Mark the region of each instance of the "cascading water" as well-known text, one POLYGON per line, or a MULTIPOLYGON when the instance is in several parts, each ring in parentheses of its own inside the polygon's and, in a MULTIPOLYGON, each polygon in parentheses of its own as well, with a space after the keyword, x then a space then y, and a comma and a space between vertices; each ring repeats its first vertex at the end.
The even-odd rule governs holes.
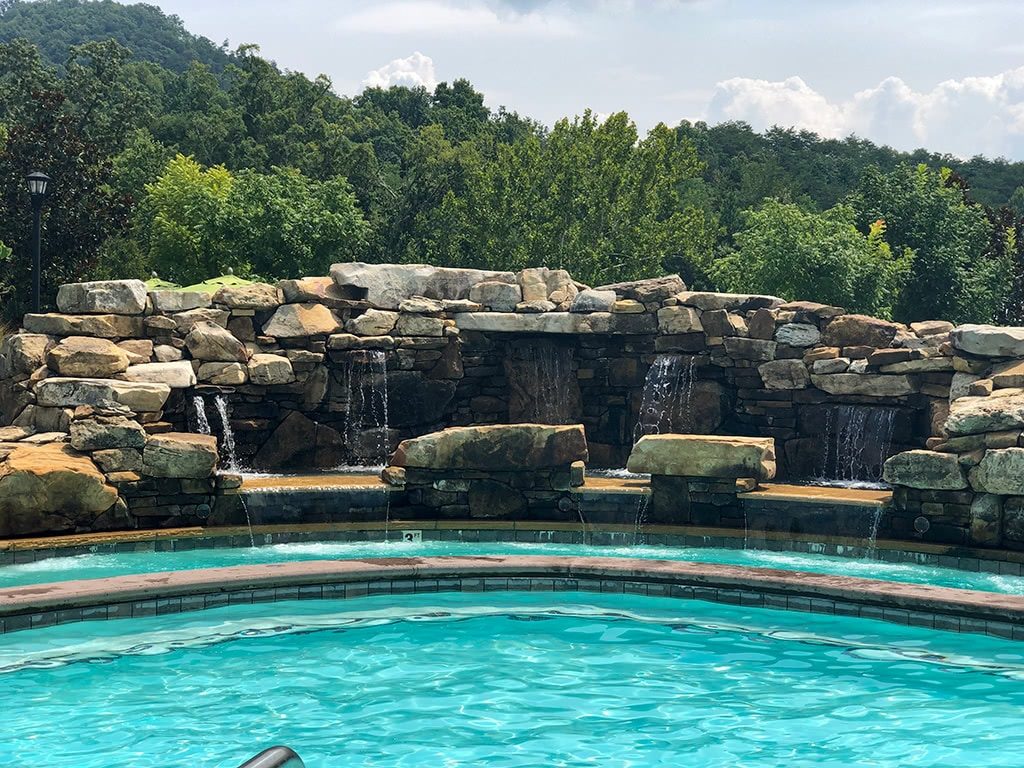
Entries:
POLYGON ((206 405, 204 399, 199 395, 194 395, 192 401, 196 424, 196 431, 201 434, 211 435, 212 431, 206 411, 206 405))
POLYGON ((635 432, 635 440, 647 434, 677 433, 684 434, 693 429, 691 402, 695 380, 696 358, 692 356, 686 357, 676 354, 659 354, 648 372, 645 381, 639 418, 635 432))
POLYGON ((578 420, 579 396, 573 389, 576 381, 573 367, 572 348, 547 344, 535 344, 520 347, 516 350, 514 359, 510 361, 509 382, 511 390, 510 417, 513 421, 523 423, 561 424, 574 423, 578 420))
POLYGON ((824 484, 870 485, 881 483, 884 462, 889 457, 897 409, 885 407, 856 405, 835 405, 826 411, 822 450, 816 482, 824 484))
POLYGON ((365 350, 351 353, 347 360, 344 379, 347 407, 344 425, 344 435, 349 454, 348 458, 351 465, 363 467, 383 465, 389 453, 388 424, 387 360, 385 352, 380 350, 365 350))
POLYGON ((225 466, 228 470, 236 471, 240 469, 237 457, 236 444, 230 417, 230 407, 224 395, 216 395, 214 399, 215 407, 221 423, 221 445, 225 458, 225 466))

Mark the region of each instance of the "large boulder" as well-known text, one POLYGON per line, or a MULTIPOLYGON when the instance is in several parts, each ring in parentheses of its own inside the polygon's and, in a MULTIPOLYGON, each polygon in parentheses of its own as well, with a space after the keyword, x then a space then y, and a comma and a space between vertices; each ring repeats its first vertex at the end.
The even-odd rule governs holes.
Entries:
POLYGON ((911 450, 891 456, 884 464, 883 478, 887 483, 919 489, 936 490, 958 490, 968 487, 967 479, 956 454, 944 453, 925 450, 911 450))
POLYGON ((578 293, 577 287, 570 274, 564 269, 551 269, 543 267, 525 269, 520 272, 518 278, 522 291, 522 302, 537 302, 550 301, 556 305, 568 305, 578 293))
POLYGON ((210 307, 211 303, 211 293, 198 291, 164 290, 156 290, 149 293, 155 312, 169 314, 210 307))
POLYGON ((315 303, 306 303, 304 304, 286 304, 279 307, 263 329, 263 334, 277 338, 299 338, 337 333, 343 328, 337 316, 328 307, 315 303))
POLYGON ((865 315, 848 314, 836 317, 829 322, 823 334, 823 343, 828 346, 842 347, 855 346, 867 346, 877 348, 889 348, 901 328, 898 324, 865 315))
POLYGON ((955 348, 971 354, 989 357, 1024 357, 1024 327, 1004 327, 976 324, 967 324, 954 328, 950 337, 955 348))
POLYGON ((948 435, 955 436, 1019 429, 1024 428, 1024 394, 1015 394, 1007 397, 974 397, 970 396, 957 398, 950 405, 950 411, 945 423, 945 430, 948 435))
POLYGON ((357 293, 356 289, 342 289, 328 276, 282 280, 278 283, 278 287, 282 292, 285 303, 322 303, 329 307, 339 308, 351 304, 357 293))
POLYGON ((88 418, 74 420, 70 427, 70 443, 76 450, 89 451, 119 448, 142 448, 146 442, 146 433, 142 426, 135 420, 119 414, 96 414, 88 418))
POLYGON ((360 262, 337 263, 331 267, 331 275, 337 285, 344 291, 354 293, 356 298, 364 299, 375 307, 383 309, 398 309, 402 300, 416 295, 434 299, 469 299, 471 286, 486 280, 516 284, 515 273, 468 269, 445 268, 419 264, 368 264, 360 262))
POLYGON ((23 442, 12 447, 5 460, 0 463, 0 536, 15 536, 66 531, 88 526, 97 516, 111 508, 117 500, 117 490, 107 483, 104 475, 89 458, 80 454, 64 443, 32 444, 23 442))
POLYGON ((648 435, 641 438, 634 447, 627 463, 628 471, 673 476, 727 478, 754 478, 758 480, 767 480, 775 477, 776 467, 773 438, 669 434, 665 435, 648 435))
POLYGON ((249 381, 253 384, 267 386, 288 384, 295 381, 295 377, 291 361, 287 357, 273 354, 254 354, 250 360, 248 366, 249 381))
POLYGON ((244 285, 226 286, 219 289, 213 298, 214 303, 224 305, 232 309, 242 309, 265 310, 274 309, 284 302, 281 290, 277 286, 262 283, 253 283, 244 285))
POLYGON ((206 321, 196 322, 185 338, 185 343, 191 355, 195 359, 205 361, 238 362, 247 362, 248 354, 244 344, 226 329, 212 322, 206 321))
POLYGON ((127 381, 162 383, 173 389, 185 389, 196 385, 197 381, 195 371, 191 363, 187 361, 144 363, 131 366, 124 372, 124 377, 127 381))
POLYGON ((382 336, 390 334, 398 320, 399 314, 393 311, 372 309, 372 307, 362 314, 347 321, 345 327, 346 333, 362 336, 382 336))
POLYGON ((217 443, 215 436, 184 433, 163 433, 149 438, 143 451, 143 474, 155 477, 178 478, 207 478, 214 474, 218 458, 217 443))
POLYGON ((400 444, 391 461, 392 466, 437 469, 457 469, 507 471, 557 467, 566 467, 575 461, 586 461, 589 457, 582 425, 553 425, 519 424, 466 427, 455 427, 404 441, 400 444))
POLYGON ((977 491, 999 495, 1024 496, 1024 448, 988 449, 978 465, 972 468, 969 475, 971 486, 977 491))
POLYGON ((58 289, 57 300, 58 309, 63 313, 138 315, 143 313, 147 306, 148 290, 144 282, 137 280, 114 280, 64 284, 58 289))
POLYGON ((126 351, 105 338, 77 337, 66 337, 47 352, 47 364, 50 368, 63 376, 106 378, 125 371, 129 365, 129 357, 126 351))
POLYGON ((672 274, 655 278, 616 283, 599 286, 594 290, 603 291, 613 291, 618 298, 629 299, 645 303, 655 302, 659 303, 686 290, 685 284, 679 275, 672 274))
POLYGON ((469 293, 469 300, 479 304, 494 312, 509 312, 514 311, 518 303, 522 301, 522 290, 518 284, 505 282, 497 280, 485 280, 477 283, 472 286, 469 293))
POLYGON ((803 389, 809 386, 810 380, 806 365, 800 359, 782 359, 763 363, 758 368, 758 372, 766 389, 771 390, 792 390, 803 389))
POLYGON ((35 389, 36 405, 44 407, 73 408, 84 405, 100 407, 122 405, 137 413, 156 412, 162 409, 170 393, 170 388, 165 384, 156 383, 130 382, 106 379, 53 377, 38 382, 35 389))
POLYGON ((657 318, 659 332, 663 334, 683 334, 703 331, 700 314, 695 308, 684 306, 672 306, 658 309, 657 318))
POLYGON ((52 342, 51 338, 42 334, 20 333, 6 336, 0 345, 0 370, 4 377, 14 374, 30 374, 46 363, 46 352, 52 342))
POLYGON ((145 328, 142 317, 112 314, 92 315, 79 315, 48 313, 46 314, 26 314, 23 320, 24 328, 27 332, 61 337, 66 336, 89 336, 112 339, 117 338, 134 338, 143 337, 145 328))
POLYGON ((571 304, 569 312, 577 313, 610 312, 617 301, 617 296, 613 290, 603 290, 585 289, 577 294, 571 304))

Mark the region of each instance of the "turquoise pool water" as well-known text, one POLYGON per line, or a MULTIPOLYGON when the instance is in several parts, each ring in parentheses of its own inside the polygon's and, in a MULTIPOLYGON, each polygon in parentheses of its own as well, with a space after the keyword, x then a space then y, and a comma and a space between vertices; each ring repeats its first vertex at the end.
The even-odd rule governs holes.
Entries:
POLYGON ((551 544, 487 543, 425 541, 421 543, 295 543, 246 548, 112 554, 91 554, 47 559, 27 564, 0 567, 0 587, 153 572, 304 560, 349 559, 396 556, 546 554, 551 555, 622 557, 681 560, 806 571, 1024 595, 1024 578, 913 564, 899 564, 832 556, 751 549, 746 550, 699 547, 595 546, 551 544))
POLYGON ((870 621, 654 598, 573 593, 436 594, 431 595, 240 606, 171 616, 58 626, 0 636, 0 704, 4 705, 0 765, 54 768, 233 768, 263 747, 282 742, 298 750, 310 768, 412 768, 596 766, 603 768, 737 766, 1018 766, 1024 743, 1024 651, 1021 644, 978 636, 936 632, 870 621))

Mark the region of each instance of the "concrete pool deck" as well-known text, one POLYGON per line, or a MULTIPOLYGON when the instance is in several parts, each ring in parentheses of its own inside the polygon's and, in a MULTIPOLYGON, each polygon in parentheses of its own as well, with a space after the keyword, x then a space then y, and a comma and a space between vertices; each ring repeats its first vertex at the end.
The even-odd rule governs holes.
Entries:
POLYGON ((406 594, 448 591, 572 591, 622 593, 704 600, 750 606, 859 617, 942 630, 986 634, 1007 639, 1024 640, 1024 597, 967 590, 761 568, 691 562, 588 557, 513 556, 456 556, 307 561, 145 574, 0 589, 0 627, 7 632, 78 621, 162 615, 235 604, 302 599, 341 599, 376 594, 406 594))

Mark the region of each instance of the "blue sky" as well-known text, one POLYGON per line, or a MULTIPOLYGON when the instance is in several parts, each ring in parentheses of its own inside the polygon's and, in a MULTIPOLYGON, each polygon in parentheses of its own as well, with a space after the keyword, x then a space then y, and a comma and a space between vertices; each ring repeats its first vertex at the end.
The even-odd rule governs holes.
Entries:
POLYGON ((854 133, 904 149, 921 146, 966 157, 978 153, 1024 160, 1024 4, 1021 0, 863 0, 380 0, 362 3, 340 0, 155 0, 167 12, 181 16, 189 29, 217 41, 254 42, 283 68, 330 75, 338 92, 352 96, 368 84, 432 84, 467 76, 494 107, 503 105, 548 123, 590 107, 600 115, 625 109, 644 130, 660 121, 744 119, 760 129, 776 124, 809 128, 831 137, 854 133))

